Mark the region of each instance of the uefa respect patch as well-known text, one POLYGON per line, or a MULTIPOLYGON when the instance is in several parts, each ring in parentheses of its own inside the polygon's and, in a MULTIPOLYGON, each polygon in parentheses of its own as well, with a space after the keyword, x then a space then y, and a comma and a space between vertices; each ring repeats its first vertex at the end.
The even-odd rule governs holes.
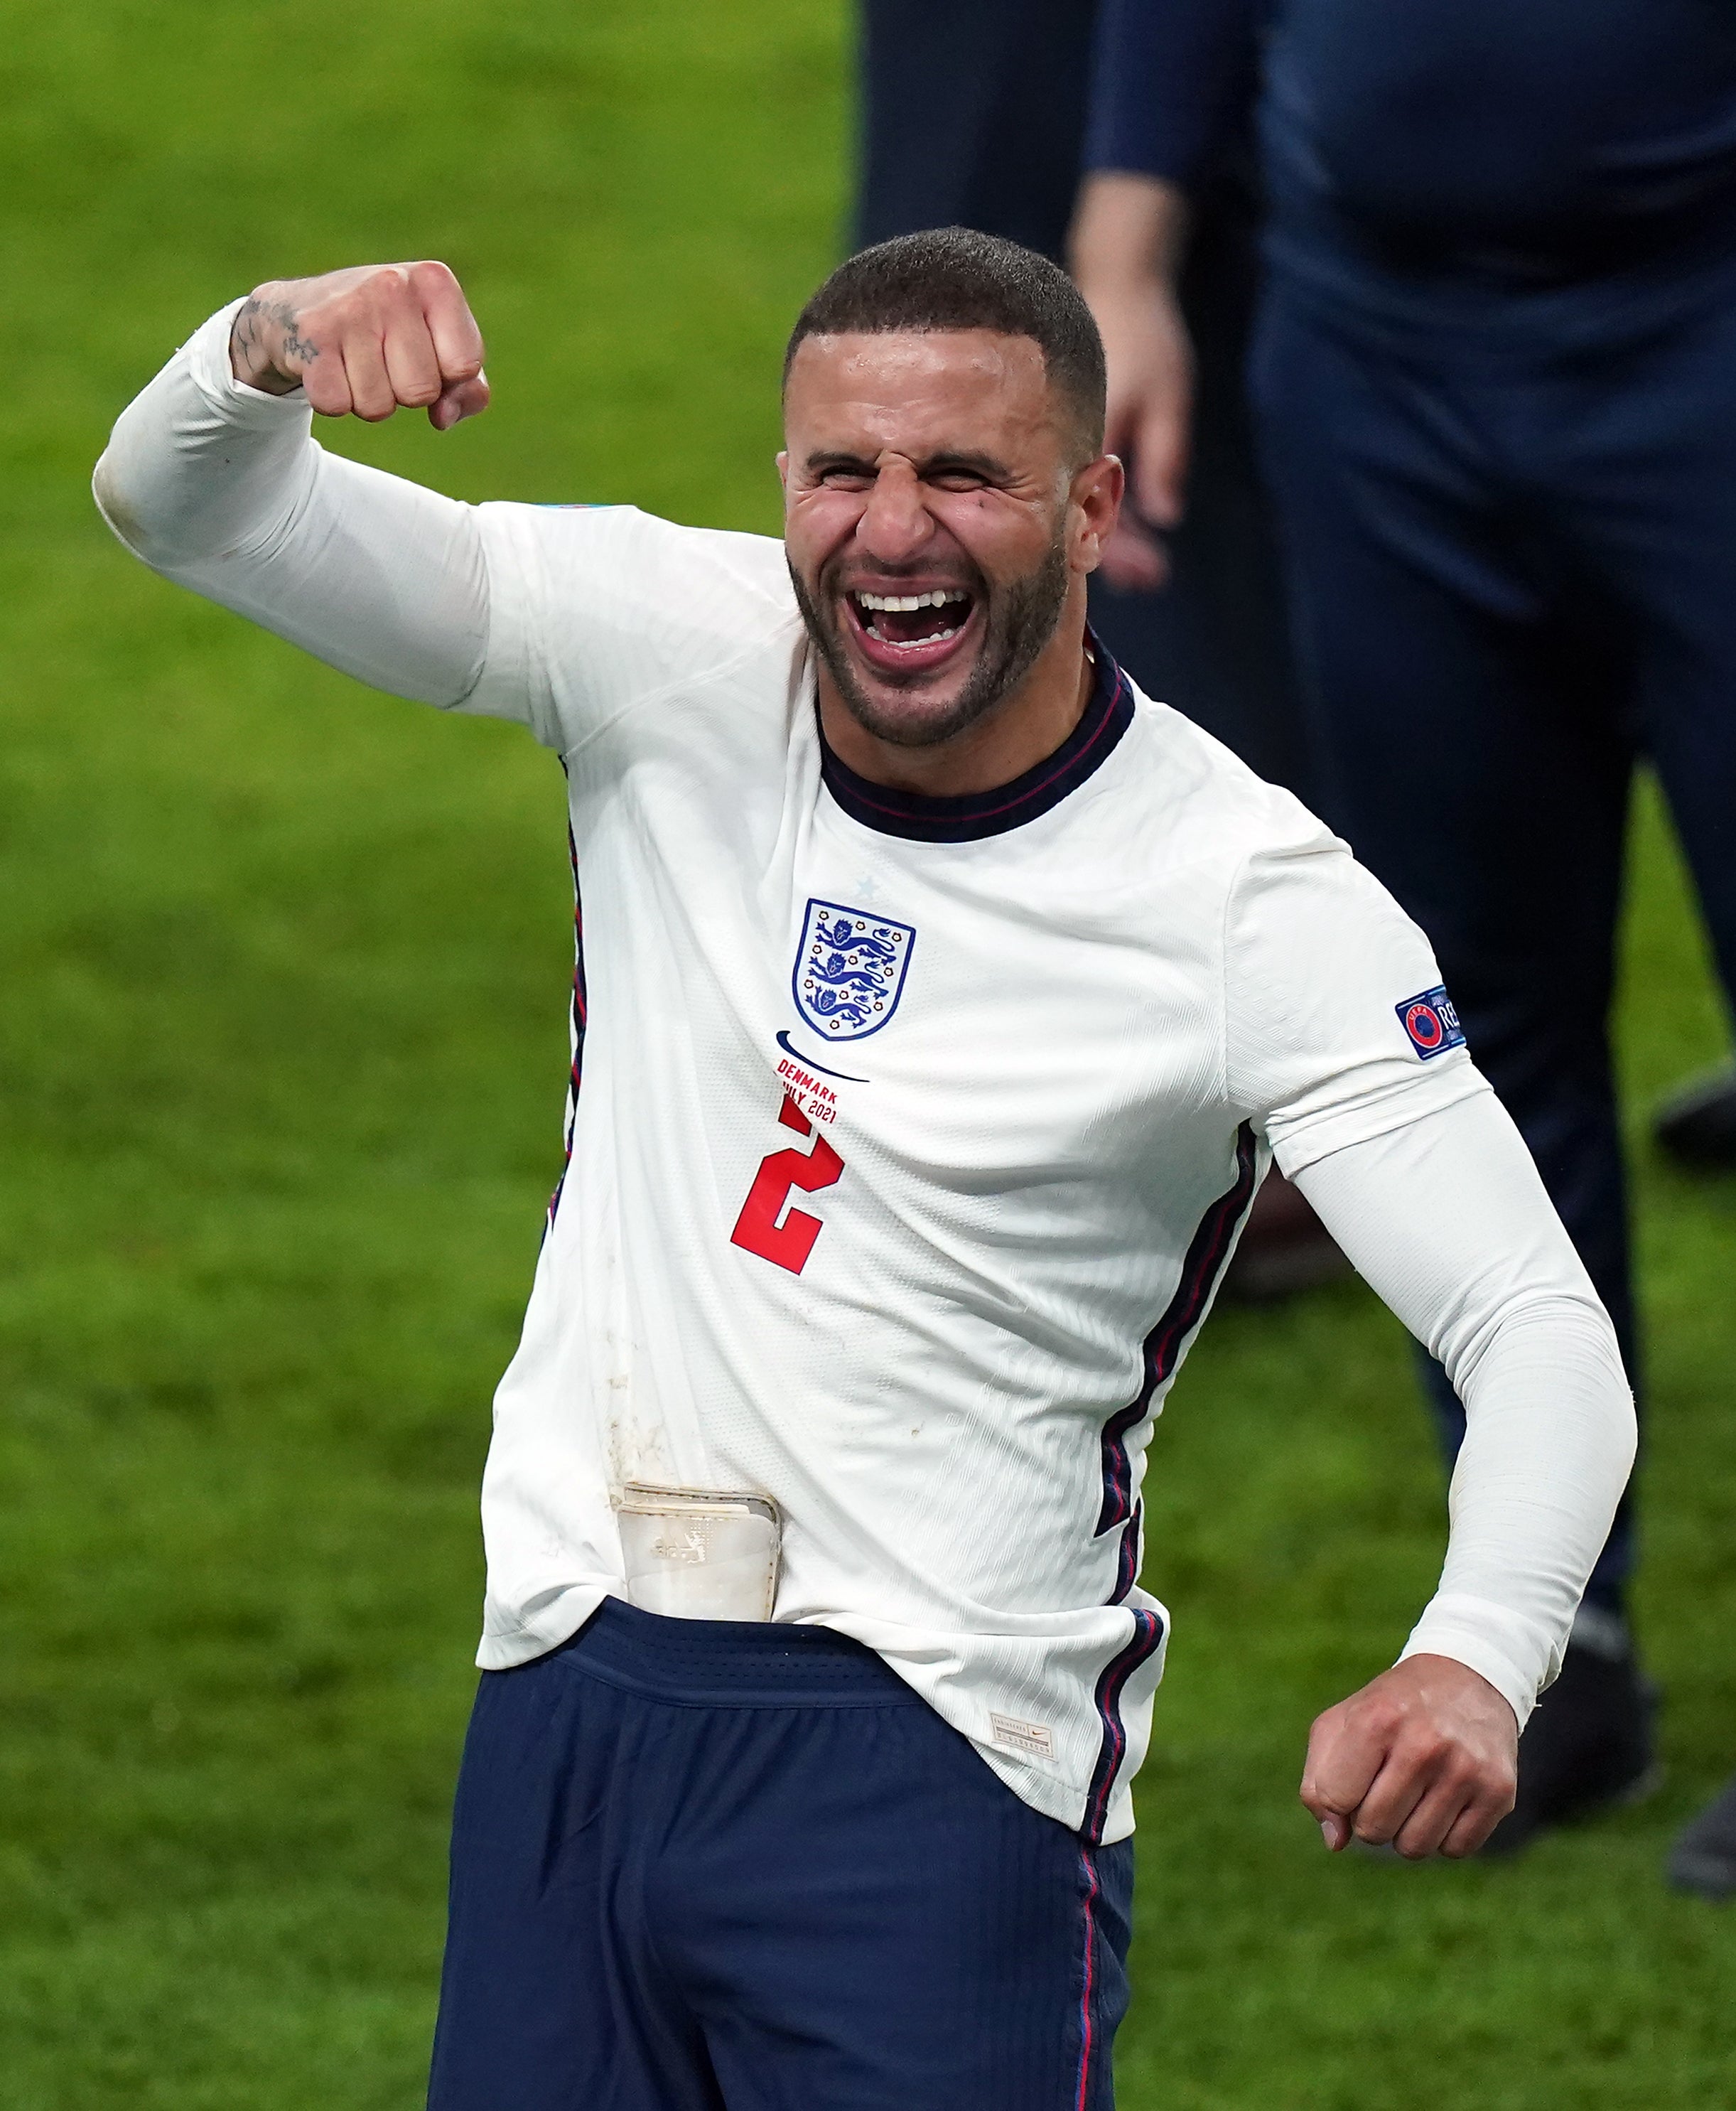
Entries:
POLYGON ((1456 1010, 1442 985, 1398 1003, 1394 1010, 1411 1043, 1421 1059, 1426 1060, 1442 1053, 1466 1045, 1466 1037, 1456 1010))

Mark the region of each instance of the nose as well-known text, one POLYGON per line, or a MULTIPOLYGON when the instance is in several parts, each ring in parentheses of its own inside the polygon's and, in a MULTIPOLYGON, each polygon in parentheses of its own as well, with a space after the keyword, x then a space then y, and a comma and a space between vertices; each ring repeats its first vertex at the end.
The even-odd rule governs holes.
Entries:
POLYGON ((934 524, 923 503, 921 484, 911 465, 894 460, 881 465, 857 526, 856 540, 866 554, 888 564, 904 563, 918 552, 934 532, 934 524))

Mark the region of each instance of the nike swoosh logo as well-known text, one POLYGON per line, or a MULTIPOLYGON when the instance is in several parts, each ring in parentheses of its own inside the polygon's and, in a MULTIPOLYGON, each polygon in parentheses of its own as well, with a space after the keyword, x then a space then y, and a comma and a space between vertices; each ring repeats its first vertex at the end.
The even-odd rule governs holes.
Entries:
POLYGON ((837 1078, 845 1082, 868 1083, 868 1079, 839 1072, 796 1049, 791 1042, 787 1030, 780 1030, 776 1036, 777 1044, 789 1056, 810 1068, 837 1078))

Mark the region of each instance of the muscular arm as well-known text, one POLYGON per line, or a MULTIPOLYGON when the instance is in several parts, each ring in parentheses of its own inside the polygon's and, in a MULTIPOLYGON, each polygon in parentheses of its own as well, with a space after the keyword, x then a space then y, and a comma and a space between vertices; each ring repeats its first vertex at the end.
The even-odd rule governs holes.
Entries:
POLYGON ((311 439, 311 410, 380 418, 401 402, 421 404, 442 428, 486 402, 480 344, 440 347, 430 326, 419 343, 397 314, 360 329, 356 282, 431 267, 380 267, 268 287, 206 324, 122 415, 94 475, 97 502, 116 534, 155 570, 261 624, 371 685, 441 706, 461 705, 478 682, 489 636, 489 582, 472 509, 416 485, 328 454, 311 439), (469 366, 469 375, 447 377, 447 363, 469 366), (334 289, 348 304, 333 320, 334 289))
POLYGON ((1441 1360, 1466 1408, 1468 1430, 1452 1482, 1450 1539, 1439 1589, 1410 1637, 1398 1665, 1317 1723, 1303 1792, 1335 1847, 1355 1832, 1413 1854, 1471 1852, 1511 1801, 1513 1742, 1539 1691, 1557 1672, 1575 1609, 1631 1468, 1636 1437, 1631 1398, 1612 1329, 1512 1123, 1491 1093, 1481 1092, 1318 1160, 1293 1176, 1354 1264, 1393 1311, 1441 1360))

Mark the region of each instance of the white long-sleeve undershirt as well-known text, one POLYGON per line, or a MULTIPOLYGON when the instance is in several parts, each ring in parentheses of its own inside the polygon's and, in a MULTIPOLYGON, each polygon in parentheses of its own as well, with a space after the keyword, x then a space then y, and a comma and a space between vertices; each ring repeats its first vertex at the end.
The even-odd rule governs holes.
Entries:
POLYGON ((1466 1432, 1451 1483, 1449 1543, 1439 1587, 1402 1654, 1438 1654, 1469 1664, 1503 1693, 1523 1723, 1534 1695, 1555 1676, 1585 1581, 1602 1545, 1633 1462, 1635 1436, 1632 1403, 1613 1329, 1511 1118, 1488 1092, 1322 1158, 1296 1174, 1296 1183, 1365 1279, 1407 1327, 1442 1362, 1466 1411, 1466 1432))
POLYGON ((229 328, 238 302, 210 320, 120 416, 93 480, 98 506, 116 534, 156 570, 269 629, 370 686, 445 708, 463 704, 479 677, 487 641, 489 583, 475 509, 424 487, 329 453, 311 438, 312 413, 301 392, 274 397, 236 383, 229 368, 229 328))
MULTIPOLYGON (((1451 1536, 1439 1589, 1411 1636, 1403 1654, 1436 1653, 1470 1664, 1505 1696, 1521 1723, 1558 1666, 1580 1595, 1628 1477, 1634 1448, 1634 1413, 1613 1332, 1512 1122, 1486 1091, 1288 1169, 1366 1279, 1411 1331, 1442 1360, 1466 1409, 1468 1432, 1451 1487, 1451 1536)), ((116 533, 151 566, 376 687, 445 707, 473 708, 489 643, 492 581, 474 509, 327 453, 313 441, 304 399, 265 396, 233 381, 226 352, 231 308, 209 322, 123 415, 95 475, 98 504, 116 533)), ((547 738, 533 701, 519 714, 547 738)))

